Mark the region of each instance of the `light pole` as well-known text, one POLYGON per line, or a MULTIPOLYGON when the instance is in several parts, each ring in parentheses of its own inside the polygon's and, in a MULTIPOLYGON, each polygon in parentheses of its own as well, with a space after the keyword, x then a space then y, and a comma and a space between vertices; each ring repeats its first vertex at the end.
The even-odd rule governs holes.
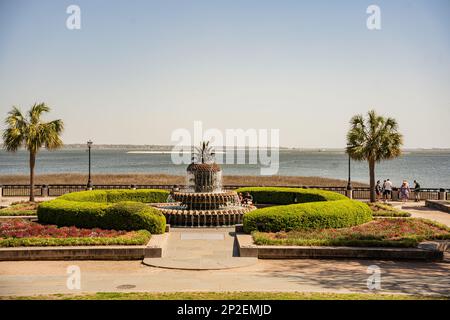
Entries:
POLYGON ((88 140, 87 143, 88 149, 89 167, 88 179, 87 186, 88 190, 92 190, 93 184, 92 186, 91 173, 91 147, 93 143, 91 140, 88 140))
POLYGON ((348 161, 348 179, 347 190, 352 190, 351 177, 351 159, 349 149, 350 147, 351 149, 351 145, 347 144, 348 161))

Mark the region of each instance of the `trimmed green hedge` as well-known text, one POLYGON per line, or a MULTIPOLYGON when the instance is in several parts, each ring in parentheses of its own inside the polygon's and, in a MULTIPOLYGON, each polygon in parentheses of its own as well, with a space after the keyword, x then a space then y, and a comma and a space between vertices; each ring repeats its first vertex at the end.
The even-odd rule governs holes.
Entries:
POLYGON ((290 188, 268 187, 246 187, 237 189, 236 192, 244 194, 248 192, 253 196, 254 203, 261 204, 275 204, 284 205, 289 204, 310 202, 325 201, 331 201, 348 199, 347 197, 341 194, 334 192, 316 189, 290 188))
POLYGON ((120 189, 116 190, 97 190, 76 192, 63 195, 57 198, 71 201, 84 202, 105 202, 112 203, 126 201, 133 201, 147 203, 155 203, 166 202, 169 194, 169 191, 164 190, 150 189, 130 190, 128 189, 120 189))
POLYGON ((241 188, 236 191, 243 193, 247 192, 251 193, 255 202, 261 204, 282 204, 284 205, 264 208, 252 211, 244 215, 243 222, 244 231, 248 233, 255 231, 271 232, 288 231, 298 229, 316 229, 349 227, 364 223, 372 220, 372 213, 369 207, 365 204, 361 202, 349 199, 343 195, 333 192, 314 189, 290 188, 264 187, 251 187, 247 188, 241 188))
POLYGON ((166 201, 169 192, 162 190, 156 190, 146 189, 144 190, 102 190, 86 191, 67 194, 50 201, 44 202, 39 205, 37 212, 39 222, 61 226, 74 226, 82 228, 96 228, 122 230, 139 230, 144 229, 149 231, 154 234, 159 234, 165 232, 166 221, 164 216, 155 208, 150 207, 143 203, 158 202, 162 202, 166 201))

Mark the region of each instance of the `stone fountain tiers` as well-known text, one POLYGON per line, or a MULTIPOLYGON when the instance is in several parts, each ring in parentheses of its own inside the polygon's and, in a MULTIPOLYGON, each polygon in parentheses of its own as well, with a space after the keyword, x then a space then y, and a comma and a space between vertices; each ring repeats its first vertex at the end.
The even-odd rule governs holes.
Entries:
POLYGON ((164 215, 168 224, 174 225, 195 227, 200 226, 229 226, 241 223, 243 218, 244 214, 252 210, 257 209, 253 206, 240 204, 238 194, 234 191, 222 191, 222 178, 220 166, 215 163, 191 163, 187 169, 187 189, 180 191, 172 191, 170 195, 168 204, 154 204, 164 215))
POLYGON ((246 213, 256 209, 256 207, 248 205, 244 205, 233 207, 227 207, 222 209, 204 210, 193 210, 183 209, 181 203, 165 203, 161 204, 154 204, 166 218, 167 223, 173 226, 198 227, 207 227, 232 226, 236 224, 241 224, 243 220, 243 217, 246 213))

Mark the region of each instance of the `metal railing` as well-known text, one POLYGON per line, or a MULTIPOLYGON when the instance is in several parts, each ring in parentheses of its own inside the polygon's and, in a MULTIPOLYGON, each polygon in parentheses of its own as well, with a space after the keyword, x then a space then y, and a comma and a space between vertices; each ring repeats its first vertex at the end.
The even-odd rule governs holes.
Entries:
MULTIPOLYGON (((34 193, 36 197, 56 197, 68 193, 88 190, 85 184, 56 184, 44 185, 40 184, 35 186, 35 191, 34 193)), ((128 185, 123 184, 119 185, 94 185, 92 190, 121 189, 156 189, 171 190, 175 188, 183 189, 184 185, 172 184, 168 185, 159 184, 155 185, 151 184, 145 185, 128 185)), ((434 188, 421 188, 420 195, 420 200, 450 200, 450 189, 434 188)), ((1 196, 6 197, 25 197, 29 196, 29 185, 4 185, 0 186, 1 190, 1 196)), ((275 186, 277 187, 318 189, 336 192, 341 194, 346 195, 347 191, 346 187, 330 186, 306 186, 302 185, 294 186, 275 186)), ((353 198, 362 200, 370 198, 370 191, 369 187, 353 187, 352 192, 353 198)), ((224 185, 223 190, 231 190, 244 187, 244 185, 224 185)), ((393 192, 398 199, 398 190, 394 188, 393 192)), ((410 199, 414 199, 414 190, 410 195, 410 199)), ((270 187, 268 186, 258 185, 261 187, 270 187)))

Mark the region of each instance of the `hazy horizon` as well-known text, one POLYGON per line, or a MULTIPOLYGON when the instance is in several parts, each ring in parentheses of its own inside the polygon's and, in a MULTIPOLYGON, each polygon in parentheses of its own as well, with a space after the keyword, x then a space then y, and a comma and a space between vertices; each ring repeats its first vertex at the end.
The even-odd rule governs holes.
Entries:
POLYGON ((59 1, 1 0, 0 5, 0 121, 0 130, 4 129, 3 119, 14 104, 26 111, 36 102, 45 102, 53 109, 48 119, 61 118, 65 121, 64 143, 71 144, 91 139, 97 144, 169 145, 172 131, 179 128, 193 129, 194 120, 202 121, 205 129, 280 129, 280 146, 288 148, 333 149, 345 147, 349 120, 354 115, 376 109, 379 113, 396 118, 405 141, 404 149, 449 149, 450 145, 447 132, 450 121, 450 23, 450 2, 446 0, 390 1, 351 0, 342 2, 324 0, 311 2, 289 0, 209 1, 123 1, 59 1), (81 30, 70 30, 66 28, 67 6, 77 4, 81 10, 81 30), (374 3, 381 8, 381 30, 368 30, 366 8, 374 3))

